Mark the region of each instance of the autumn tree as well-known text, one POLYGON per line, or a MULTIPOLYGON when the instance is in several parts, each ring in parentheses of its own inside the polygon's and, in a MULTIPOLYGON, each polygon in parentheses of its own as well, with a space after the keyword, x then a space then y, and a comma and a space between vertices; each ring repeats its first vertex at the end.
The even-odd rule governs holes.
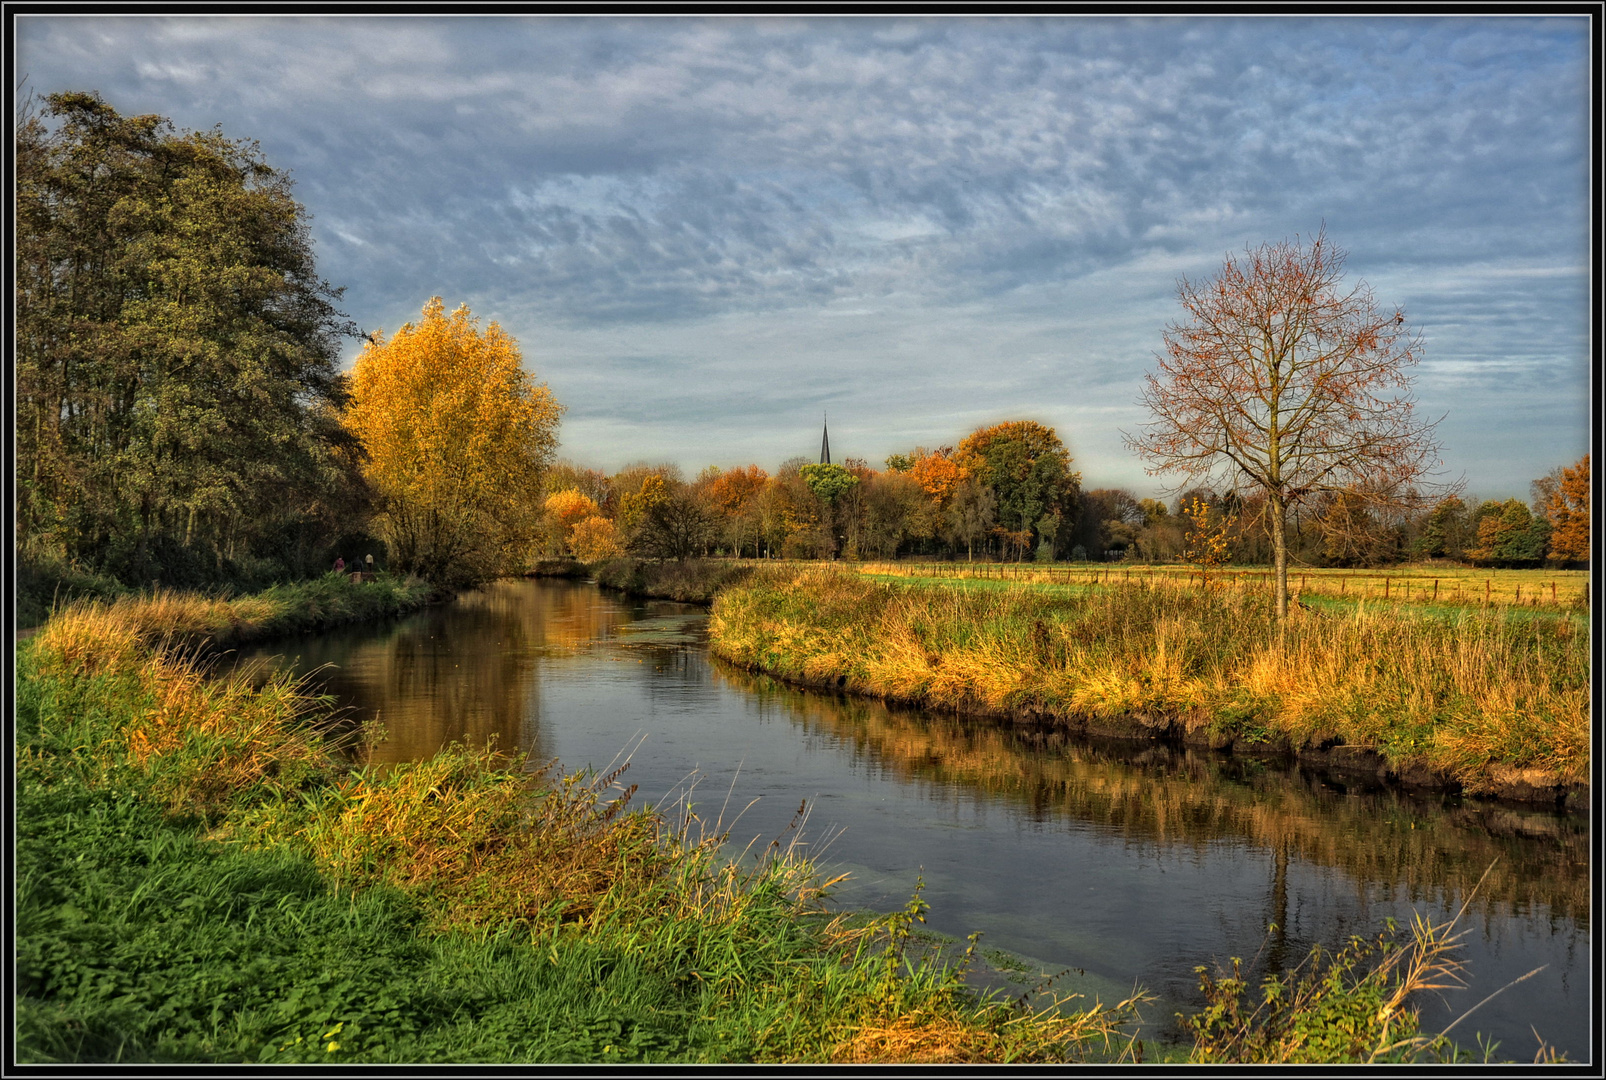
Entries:
POLYGON ((583 520, 600 516, 599 507, 593 498, 575 489, 557 490, 544 501, 544 508, 549 527, 549 539, 557 546, 573 551, 571 532, 583 520))
POLYGON ((1323 229, 1306 248, 1297 239, 1248 249, 1242 260, 1229 255, 1219 275, 1205 282, 1179 281, 1178 295, 1187 319, 1167 326, 1157 372, 1147 376, 1142 401, 1154 417, 1140 436, 1127 436, 1127 444, 1149 463, 1148 473, 1217 478, 1222 488, 1265 493, 1273 544, 1278 620, 1288 617, 1288 509, 1320 492, 1349 490, 1371 503, 1418 501, 1428 496, 1427 477, 1439 460, 1432 424, 1415 417, 1409 372, 1420 360, 1421 340, 1407 331, 1402 310, 1380 311, 1368 286, 1342 287, 1344 253, 1328 243, 1323 229))
POLYGON ((1056 516, 1062 520, 1074 513, 1081 476, 1070 470, 1070 455, 1053 429, 1029 420, 1007 422, 976 430, 958 445, 954 458, 995 493, 997 521, 1021 555, 1031 548, 1038 537, 1037 524, 1045 514, 1056 516))
POLYGON ((94 93, 71 92, 24 104, 15 126, 15 359, 16 539, 24 556, 71 561, 133 581, 199 585, 202 572, 227 579, 227 565, 269 559, 280 572, 305 573, 312 549, 362 513, 361 492, 353 492, 350 447, 334 416, 344 394, 338 368, 340 340, 356 329, 334 306, 341 292, 318 277, 306 211, 293 197, 290 176, 266 163, 257 144, 212 131, 182 133, 159 115, 124 116, 94 93), (178 573, 204 551, 206 564, 178 573))
POLYGON ((1544 516, 1551 528, 1550 545, 1552 557, 1564 561, 1583 561, 1589 559, 1590 527, 1590 456, 1586 454, 1572 466, 1558 469, 1535 483, 1535 512, 1544 516))
POLYGON ((1469 529, 1466 506, 1460 497, 1452 495, 1439 501, 1423 520, 1413 545, 1413 553, 1428 558, 1459 558, 1468 545, 1469 529))
POLYGON ((625 553, 619 542, 614 521, 602 516, 590 516, 573 524, 569 532, 568 542, 574 557, 583 562, 590 563, 619 556, 625 553))
POLYGON ((523 367, 516 341, 493 322, 482 332, 465 304, 447 316, 439 296, 425 304, 420 322, 406 324, 388 341, 376 331, 357 360, 352 375, 352 398, 344 419, 367 453, 365 473, 383 503, 379 523, 395 568, 447 585, 469 585, 510 569, 525 557, 541 526, 543 472, 553 457, 561 408, 545 385, 536 383, 523 367))
POLYGON ((754 463, 747 466, 718 471, 711 477, 707 486, 707 499, 719 517, 722 538, 739 558, 749 542, 753 544, 756 557, 761 537, 761 528, 754 502, 768 480, 767 472, 754 463))
POLYGON ((601 470, 583 467, 569 461, 557 460, 545 472, 545 489, 549 494, 567 490, 577 491, 591 499, 605 515, 612 508, 613 492, 611 483, 607 475, 601 470))

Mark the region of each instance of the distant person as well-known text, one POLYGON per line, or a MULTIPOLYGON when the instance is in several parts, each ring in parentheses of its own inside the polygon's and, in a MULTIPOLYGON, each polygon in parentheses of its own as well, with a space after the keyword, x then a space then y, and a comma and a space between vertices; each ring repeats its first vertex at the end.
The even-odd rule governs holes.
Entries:
POLYGON ((334 566, 334 570, 336 573, 340 573, 344 571, 345 565, 343 558, 337 556, 334 566))
POLYGON ((365 571, 370 574, 374 572, 374 559, 372 554, 367 554, 365 558, 365 571))

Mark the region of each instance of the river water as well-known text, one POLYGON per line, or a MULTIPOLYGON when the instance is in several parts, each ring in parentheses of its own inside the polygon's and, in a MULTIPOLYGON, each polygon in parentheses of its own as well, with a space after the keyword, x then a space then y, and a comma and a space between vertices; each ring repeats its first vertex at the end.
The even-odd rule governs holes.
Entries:
MULTIPOLYGON (((1446 921, 1460 908, 1468 986, 1421 1000, 1424 1031, 1439 1031, 1494 991, 1538 967, 1543 970, 1482 1005, 1451 1033, 1466 1046, 1477 1032, 1500 1042, 1500 1056, 1528 1060, 1537 1046, 1534 1031, 1575 1061, 1589 1060, 1591 1036, 1589 833, 1585 818, 1449 798, 1414 798, 1302 769, 1150 743, 1094 742, 797 690, 712 659, 704 641, 705 610, 677 603, 625 600, 584 582, 502 581, 406 618, 244 649, 236 661, 306 673, 356 719, 378 718, 390 736, 371 753, 377 763, 424 758, 454 739, 524 749, 535 763, 557 758, 568 771, 630 761, 622 782, 639 784, 638 800, 661 805, 690 797, 702 817, 730 826, 732 851, 782 838, 803 803, 806 849, 829 874, 851 874, 834 892, 838 905, 887 911, 903 907, 922 878, 930 929, 958 938, 982 930, 981 946, 1026 958, 1034 973, 1062 973, 1055 987, 1114 1004, 1139 984, 1159 999, 1143 1009, 1146 1037, 1183 1039, 1175 1014, 1200 1007, 1195 966, 1217 967, 1236 955, 1271 971, 1296 964, 1315 943, 1338 946, 1351 935, 1374 936, 1390 915, 1407 927, 1413 912, 1446 921)), ((1023 976, 1006 957, 992 955, 994 979, 1023 976)))

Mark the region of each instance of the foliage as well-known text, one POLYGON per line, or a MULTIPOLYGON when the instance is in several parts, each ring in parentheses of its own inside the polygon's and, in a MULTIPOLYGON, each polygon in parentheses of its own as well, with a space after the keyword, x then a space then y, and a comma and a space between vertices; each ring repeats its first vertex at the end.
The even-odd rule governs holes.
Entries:
POLYGON ((1536 487, 1542 487, 1544 499, 1541 505, 1535 507, 1536 512, 1543 514, 1550 527, 1550 553, 1556 559, 1570 561, 1586 561, 1589 557, 1590 543, 1590 455, 1586 454, 1573 466, 1558 469, 1546 479, 1550 483, 1536 482, 1536 487))
POLYGON ((1453 955, 1460 935, 1452 933, 1455 924, 1434 925, 1418 916, 1413 924, 1411 944, 1401 947, 1393 938, 1393 924, 1372 943, 1356 936, 1335 954, 1318 947, 1294 970, 1266 975, 1259 989, 1260 1002, 1247 1011, 1243 999, 1249 988, 1239 959, 1233 958, 1231 975, 1213 978, 1204 967, 1195 968, 1208 1007, 1184 1022, 1195 1038, 1192 1062, 1269 1063, 1366 1063, 1456 1059, 1457 1051, 1445 1038, 1420 1035, 1417 1010, 1407 1004, 1414 993, 1463 986, 1462 965, 1453 955))
POLYGON ((668 499, 669 489, 664 473, 653 472, 640 476, 632 487, 627 487, 621 478, 615 477, 616 487, 620 492, 618 513, 615 520, 618 532, 628 544, 634 543, 636 536, 643 527, 649 513, 668 499))
MULTIPOLYGON (((601 520, 599 507, 591 497, 573 489, 563 489, 555 492, 545 500, 544 508, 549 527, 550 542, 574 554, 583 561, 590 561, 579 555, 574 547, 573 530, 584 520, 594 518, 601 520)), ((608 526, 608 534, 612 536, 612 522, 608 526)))
POLYGON ((34 560, 60 560, 134 584, 156 579, 197 585, 242 576, 241 566, 266 559, 268 575, 299 575, 324 562, 323 538, 361 511, 364 499, 349 446, 333 416, 343 394, 337 370, 339 339, 355 330, 333 305, 341 293, 317 276, 305 209, 293 199, 289 175, 268 165, 256 144, 210 132, 179 132, 158 115, 124 117, 94 93, 51 94, 38 112, 26 101, 16 126, 16 328, 17 542, 34 560))
POLYGON ((1306 249, 1296 240, 1249 249, 1242 263, 1229 255, 1219 275, 1204 283, 1181 280, 1177 294, 1188 320, 1166 327, 1158 374, 1148 374, 1142 400, 1154 417, 1141 437, 1128 436, 1127 444, 1149 462, 1151 474, 1178 472, 1190 477, 1217 476, 1225 487, 1257 489, 1267 496, 1277 578, 1275 613, 1280 620, 1288 615, 1286 519, 1287 509, 1320 492, 1346 490, 1375 501, 1411 502, 1425 497, 1425 479, 1438 460, 1431 424, 1415 419, 1408 372, 1420 359, 1420 339, 1407 335, 1402 311, 1379 312, 1365 283, 1341 292, 1344 254, 1329 244, 1323 229, 1306 249))
POLYGON ((1006 422, 977 430, 960 442, 954 456, 979 480, 992 489, 996 503, 996 518, 1007 529, 1028 534, 1024 542, 1018 544, 1022 551, 1034 546, 1036 524, 1045 513, 1068 517, 1075 513, 1081 474, 1070 471, 1070 455, 1053 430, 1030 420, 1006 422))
POLYGON ((833 504, 845 493, 861 481, 842 465, 827 463, 822 464, 809 464, 801 466, 800 472, 810 491, 824 503, 833 504))
POLYGON ((966 543, 967 559, 973 558, 975 542, 988 534, 996 520, 997 500, 993 490, 975 479, 967 479, 956 489, 944 513, 943 522, 946 534, 956 542, 966 543))
POLYGON ((1184 508, 1184 515, 1189 523, 1185 539, 1186 545, 1183 556, 1185 561, 1201 570, 1205 575, 1226 565, 1229 554, 1228 533, 1236 522, 1236 516, 1212 506, 1205 500, 1195 495, 1184 508))
POLYGON ((1477 538, 1477 546, 1467 550, 1465 555, 1477 562, 1505 566, 1538 565, 1542 563, 1549 542, 1550 524, 1543 518, 1536 518, 1521 501, 1513 498, 1500 503, 1489 501, 1482 503, 1473 514, 1472 526, 1477 538))
POLYGON ((1440 501, 1433 509, 1424 523, 1414 546, 1416 553, 1429 558, 1458 558, 1468 545, 1469 529, 1465 505, 1459 497, 1452 495, 1440 501))
POLYGON ((570 530, 569 544, 577 559, 587 563, 618 557, 623 554, 623 549, 618 540, 614 523, 609 519, 593 515, 575 523, 570 530))
POLYGON ((698 494, 684 484, 678 484, 666 491, 660 482, 652 487, 656 495, 646 509, 631 539, 630 548, 633 552, 653 558, 683 561, 691 557, 704 555, 714 539, 716 522, 714 515, 698 494))
POLYGON ((379 523, 396 570, 450 586, 474 583, 517 566, 526 558, 539 523, 542 474, 554 451, 561 406, 523 370, 516 342, 493 321, 482 334, 465 304, 447 316, 439 296, 426 303, 419 324, 407 323, 388 342, 376 331, 355 364, 345 423, 361 442, 366 456, 364 473, 383 502, 379 523))

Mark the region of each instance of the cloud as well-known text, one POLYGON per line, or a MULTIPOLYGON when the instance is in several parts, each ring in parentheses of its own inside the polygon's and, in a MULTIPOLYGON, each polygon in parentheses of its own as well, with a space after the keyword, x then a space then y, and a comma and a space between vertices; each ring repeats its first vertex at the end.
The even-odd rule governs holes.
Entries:
MULTIPOLYGON (((1225 252, 1326 227, 1385 304, 1402 303, 1430 340, 1421 385, 1472 430, 1518 424, 1509 395, 1576 381, 1587 359, 1588 38, 1582 19, 1361 18, 765 19, 451 17, 24 17, 18 59, 38 91, 96 87, 118 108, 260 139, 270 161, 291 170, 313 218, 322 272, 347 288, 347 308, 360 325, 395 327, 437 292, 499 315, 572 407, 564 425, 570 452, 602 463, 683 451, 688 470, 715 458, 780 459, 793 413, 805 430, 824 404, 879 417, 864 445, 892 450, 896 439, 955 440, 970 419, 1043 409, 1074 429, 1099 466, 1146 485, 1110 423, 1129 405, 1173 304, 1176 277, 1213 274, 1225 252)), ((1514 485, 1582 452, 1587 431, 1575 411, 1499 456, 1465 440, 1466 468, 1514 485)))

